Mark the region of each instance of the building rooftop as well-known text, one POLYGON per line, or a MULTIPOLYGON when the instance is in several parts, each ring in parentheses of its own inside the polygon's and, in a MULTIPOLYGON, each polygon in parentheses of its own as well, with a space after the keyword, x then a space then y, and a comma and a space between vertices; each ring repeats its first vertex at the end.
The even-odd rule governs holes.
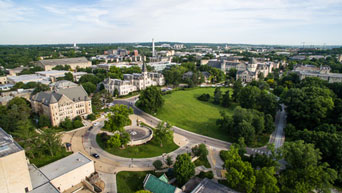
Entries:
POLYGON ((46 183, 36 188, 29 192, 30 193, 60 193, 52 184, 48 182, 49 183, 46 183))
POLYGON ((76 153, 56 161, 40 168, 40 171, 50 180, 52 180, 71 171, 84 165, 90 162, 92 162, 93 161, 81 153, 80 152, 76 152, 76 153))
POLYGON ((23 83, 29 82, 33 82, 48 81, 49 83, 49 79, 46 77, 41 76, 34 74, 30 74, 26 75, 14 76, 9 76, 7 77, 8 79, 13 81, 17 83, 18 82, 25 82, 23 83))
POLYGON ((36 188, 43 185, 44 184, 49 182, 49 179, 34 165, 30 164, 29 166, 29 170, 32 186, 34 190, 36 188))
POLYGON ((40 63, 43 65, 53 65, 51 66, 60 65, 68 65, 70 64, 85 63, 89 61, 84 57, 80 57, 76 58, 66 58, 60 59, 56 59, 42 60, 37 62, 40 63))
POLYGON ((238 192, 231 189, 221 184, 215 182, 209 179, 205 178, 200 182, 201 183, 197 185, 195 189, 190 192, 193 193, 208 193, 206 192, 215 193, 238 193, 238 192))
POLYGON ((23 150, 23 149, 18 143, 13 140, 12 136, 7 133, 0 127, 0 158, 4 157, 11 154, 18 152, 23 150))
POLYGON ((58 74, 64 74, 70 71, 58 70, 51 70, 49 71, 39 71, 35 73, 38 74, 51 75, 58 74))
POLYGON ((162 180, 151 174, 148 174, 145 178, 144 183, 144 187, 145 189, 150 191, 154 193, 174 193, 176 189, 176 187, 169 184, 162 180))

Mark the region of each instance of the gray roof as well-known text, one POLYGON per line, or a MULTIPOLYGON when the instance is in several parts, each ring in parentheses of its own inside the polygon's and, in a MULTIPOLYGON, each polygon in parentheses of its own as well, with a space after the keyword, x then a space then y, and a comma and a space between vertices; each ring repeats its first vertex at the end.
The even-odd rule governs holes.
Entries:
POLYGON ((61 193, 50 183, 46 183, 36 188, 29 192, 30 193, 61 193))
POLYGON ((40 168, 40 171, 50 180, 52 180, 69 172, 84 165, 89 163, 93 161, 81 153, 80 152, 76 152, 66 157, 56 161, 40 168))
POLYGON ((49 182, 49 179, 34 165, 31 164, 30 163, 29 168, 30 177, 33 189, 34 189, 44 184, 49 182))
POLYGON ((82 86, 78 86, 76 87, 72 87, 68 88, 58 89, 54 91, 50 91, 40 92, 35 95, 31 98, 34 102, 35 101, 42 103, 46 105, 57 103, 63 95, 64 95, 71 100, 75 102, 83 101, 87 101, 89 100, 87 92, 86 92, 82 86))
POLYGON ((215 182, 209 179, 205 178, 197 185, 197 186, 193 191, 192 189, 191 193, 210 193, 238 193, 238 192, 231 189, 221 184, 215 182))
POLYGON ((71 58, 55 59, 51 59, 38 61, 38 63, 41 63, 43 65, 54 65, 52 66, 59 65, 67 65, 81 63, 85 63, 89 61, 84 57, 79 57, 77 58, 71 58))
POLYGON ((7 133, 0 127, 0 158, 23 150, 23 148, 17 143, 13 140, 12 136, 7 133))

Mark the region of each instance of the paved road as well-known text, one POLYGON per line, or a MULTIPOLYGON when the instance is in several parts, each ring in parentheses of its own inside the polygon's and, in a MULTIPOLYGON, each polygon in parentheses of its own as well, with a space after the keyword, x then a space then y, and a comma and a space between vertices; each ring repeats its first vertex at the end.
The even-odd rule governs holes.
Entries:
POLYGON ((272 135, 274 136, 274 140, 275 148, 278 148, 282 146, 285 140, 284 132, 283 130, 286 124, 286 117, 285 106, 282 104, 281 106, 282 110, 277 112, 276 119, 276 130, 272 135))

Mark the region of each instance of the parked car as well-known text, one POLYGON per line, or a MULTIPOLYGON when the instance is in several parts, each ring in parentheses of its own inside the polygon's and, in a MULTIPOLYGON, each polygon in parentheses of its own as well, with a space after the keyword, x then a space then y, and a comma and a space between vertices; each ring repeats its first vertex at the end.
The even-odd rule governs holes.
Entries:
POLYGON ((88 128, 88 132, 89 131, 94 128, 93 127, 93 126, 92 126, 88 128))
POLYGON ((93 152, 92 156, 97 159, 101 158, 100 157, 98 154, 94 153, 93 152))

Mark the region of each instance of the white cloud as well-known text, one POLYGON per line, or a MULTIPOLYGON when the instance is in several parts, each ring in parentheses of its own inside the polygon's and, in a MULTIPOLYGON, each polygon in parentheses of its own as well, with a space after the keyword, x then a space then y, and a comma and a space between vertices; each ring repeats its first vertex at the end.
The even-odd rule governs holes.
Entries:
MULTIPOLYGON (((341 40, 335 36, 336 32, 342 32, 341 26, 342 22, 342 0, 305 0, 301 1, 293 0, 171 0, 100 0, 95 2, 78 4, 70 2, 57 1, 53 3, 32 4, 29 8, 8 0, 0 0, 0 21, 23 21, 34 24, 36 28, 41 28, 44 33, 49 33, 41 36, 37 30, 37 37, 46 37, 46 39, 41 39, 39 43, 46 41, 64 41, 71 39, 84 42, 113 42, 148 41, 152 37, 164 41, 209 42, 271 43, 293 44, 300 41, 301 37, 307 37, 311 42, 322 41, 342 44, 341 40), (321 33, 314 33, 307 29, 316 29, 321 33), (44 15, 42 19, 38 21, 34 18, 44 15), (316 34, 325 34, 320 37, 316 34), (327 24, 329 29, 324 29, 327 24), (290 31, 295 29, 297 33, 290 31)), ((8 32, 6 39, 0 38, 0 43, 7 41, 11 42, 11 34, 8 32)), ((15 29, 21 28, 16 25, 15 29)), ((17 33, 16 37, 21 36, 17 33)), ((28 38, 27 42, 31 42, 28 38)))

